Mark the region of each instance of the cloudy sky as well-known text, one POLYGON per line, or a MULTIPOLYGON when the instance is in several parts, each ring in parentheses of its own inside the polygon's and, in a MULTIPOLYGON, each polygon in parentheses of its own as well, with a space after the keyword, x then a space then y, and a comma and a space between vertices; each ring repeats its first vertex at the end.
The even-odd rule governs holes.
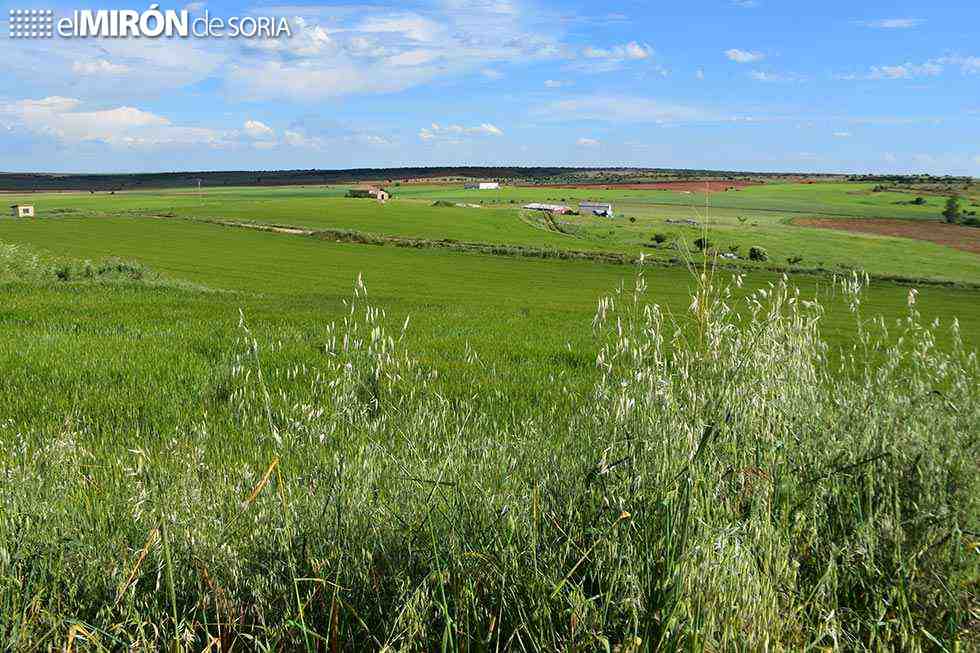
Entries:
POLYGON ((0 171, 151 171, 221 169, 326 168, 436 164, 611 165, 789 171, 980 173, 980 4, 976 0, 888 1, 691 0, 687 2, 563 0, 445 0, 375 4, 245 4, 233 2, 161 5, 162 10, 187 8, 192 16, 284 16, 291 22, 292 39, 17 39, 7 37, 10 9, 52 9, 57 18, 77 9, 146 9, 146 4, 35 3, 0 2, 0 171))

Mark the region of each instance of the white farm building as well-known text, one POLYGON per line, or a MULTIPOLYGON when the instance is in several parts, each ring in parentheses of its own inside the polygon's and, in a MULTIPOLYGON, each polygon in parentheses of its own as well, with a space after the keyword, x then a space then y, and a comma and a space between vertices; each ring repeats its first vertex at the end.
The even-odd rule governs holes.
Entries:
POLYGON ((471 183, 466 183, 464 186, 465 189, 472 190, 497 190, 500 188, 500 184, 497 182, 473 182, 471 183))
POLYGON ((11 208, 13 217, 21 218, 28 217, 35 217, 35 209, 33 205, 12 205, 11 208))
POLYGON ((610 203, 592 202, 584 201, 579 204, 580 213, 587 214, 591 214, 606 217, 613 217, 614 213, 612 204, 610 203))

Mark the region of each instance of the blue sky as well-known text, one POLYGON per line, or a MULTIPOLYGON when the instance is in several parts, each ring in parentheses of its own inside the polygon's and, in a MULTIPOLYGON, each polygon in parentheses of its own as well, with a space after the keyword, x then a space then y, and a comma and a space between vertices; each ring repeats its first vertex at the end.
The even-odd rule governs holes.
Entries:
POLYGON ((980 175, 980 7, 974 0, 951 2, 789 2, 785 0, 722 0, 679 2, 588 2, 501 0, 443 0, 397 4, 200 2, 160 6, 226 17, 256 15, 288 17, 292 39, 8 39, 8 9, 45 8, 63 17, 75 9, 146 9, 147 4, 78 4, 74 3, 1 2, 0 170, 117 172, 217 169, 335 168, 410 165, 583 165, 704 168, 769 171, 916 172, 980 175))

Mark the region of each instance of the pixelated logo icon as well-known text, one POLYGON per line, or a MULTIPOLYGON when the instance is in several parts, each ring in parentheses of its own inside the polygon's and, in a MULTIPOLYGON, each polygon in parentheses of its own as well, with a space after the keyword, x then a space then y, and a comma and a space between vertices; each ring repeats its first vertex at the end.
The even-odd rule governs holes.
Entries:
POLYGON ((8 18, 10 38, 53 38, 54 20, 53 11, 49 9, 10 9, 8 18))
POLYGON ((188 9, 176 10, 160 8, 159 4, 153 3, 143 12, 127 9, 95 9, 75 10, 56 20, 52 9, 9 9, 9 38, 37 38, 48 39, 56 37, 69 38, 248 38, 275 39, 292 36, 289 19, 284 16, 213 16, 206 8, 202 14, 192 18, 188 9))

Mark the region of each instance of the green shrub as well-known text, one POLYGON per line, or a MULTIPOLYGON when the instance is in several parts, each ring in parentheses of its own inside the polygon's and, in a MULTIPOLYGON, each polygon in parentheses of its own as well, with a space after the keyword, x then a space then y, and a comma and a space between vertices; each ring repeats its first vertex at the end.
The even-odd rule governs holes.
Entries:
POLYGON ((668 236, 665 234, 657 232, 652 236, 652 240, 658 244, 662 244, 668 240, 668 236))
POLYGON ((769 258, 768 252, 763 248, 759 246, 752 246, 749 250, 749 259, 753 261, 757 261, 762 262, 767 261, 769 258))

